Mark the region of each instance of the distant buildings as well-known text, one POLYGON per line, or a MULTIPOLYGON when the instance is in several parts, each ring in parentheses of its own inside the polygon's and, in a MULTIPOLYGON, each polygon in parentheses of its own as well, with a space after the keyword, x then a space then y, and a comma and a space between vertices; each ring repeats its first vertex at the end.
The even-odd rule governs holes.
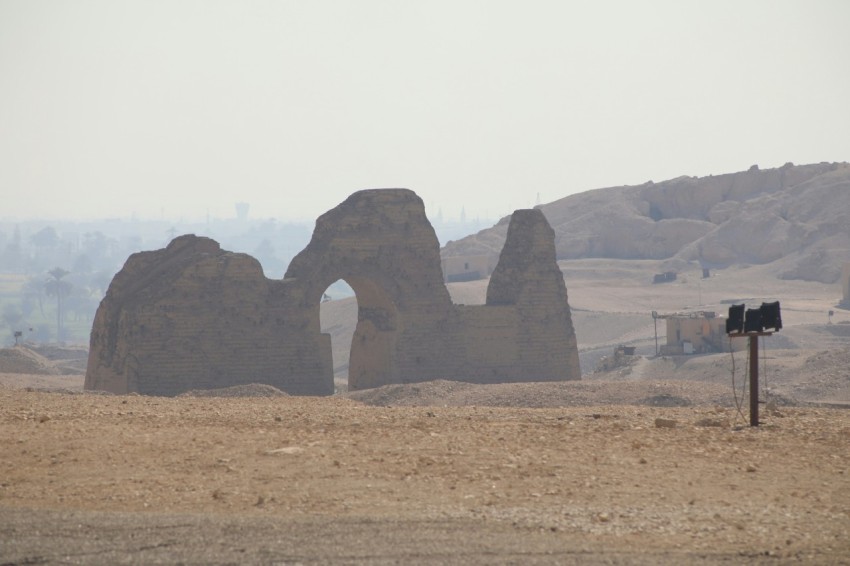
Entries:
MULTIPOLYGON (((679 313, 664 315, 658 315, 657 318, 666 319, 667 342, 660 349, 660 355, 675 355, 720 352, 728 352, 730 348, 730 343, 725 330, 725 319, 717 316, 713 311, 700 311, 693 313, 679 313)), ((733 343, 737 351, 741 345, 733 343)))
POLYGON ((653 282, 655 284, 671 282, 675 281, 677 278, 677 273, 670 271, 654 275, 653 282))

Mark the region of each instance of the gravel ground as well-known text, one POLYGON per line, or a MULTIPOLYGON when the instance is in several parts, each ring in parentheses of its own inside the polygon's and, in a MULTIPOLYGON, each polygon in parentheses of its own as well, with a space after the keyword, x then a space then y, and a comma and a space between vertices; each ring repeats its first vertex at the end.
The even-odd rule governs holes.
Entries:
MULTIPOLYGON (((589 564, 848 563, 850 554, 850 411, 792 406, 764 411, 762 427, 743 427, 733 408, 699 404, 675 407, 618 404, 537 408, 502 406, 368 406, 353 399, 286 397, 194 397, 172 398, 54 393, 0 387, 0 564, 113 564, 117 563, 256 564, 542 563, 589 564)), ((448 384, 430 384, 436 391, 448 384)))
POLYGON ((712 405, 734 407, 734 397, 730 388, 724 385, 707 383, 690 383, 682 381, 588 381, 494 384, 483 385, 441 380, 423 383, 385 386, 378 388, 346 393, 346 397, 374 406, 482 406, 505 407, 581 407, 607 405, 635 405, 668 406, 712 405))

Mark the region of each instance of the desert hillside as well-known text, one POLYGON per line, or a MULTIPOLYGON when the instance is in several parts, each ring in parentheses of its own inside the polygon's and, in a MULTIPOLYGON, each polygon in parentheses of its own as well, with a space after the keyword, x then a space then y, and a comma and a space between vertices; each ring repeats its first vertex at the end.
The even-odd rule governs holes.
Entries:
MULTIPOLYGON (((789 163, 779 168, 761 170, 755 165, 747 171, 699 178, 685 176, 657 183, 650 181, 640 185, 604 188, 572 195, 540 206, 556 233, 556 248, 559 259, 603 258, 663 260, 666 268, 675 270, 687 262, 697 262, 704 267, 725 267, 733 265, 772 265, 777 276, 784 279, 801 279, 830 283, 838 281, 842 263, 850 258, 850 163, 825 163, 795 166, 789 163)), ((510 218, 506 217, 493 227, 446 245, 442 252, 443 257, 470 255, 499 254, 510 218)))

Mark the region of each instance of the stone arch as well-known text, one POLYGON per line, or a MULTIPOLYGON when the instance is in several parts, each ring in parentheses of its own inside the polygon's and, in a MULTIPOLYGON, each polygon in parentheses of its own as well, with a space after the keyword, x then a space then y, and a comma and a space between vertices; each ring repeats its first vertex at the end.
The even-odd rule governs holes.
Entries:
MULTIPOLYGON (((348 345, 349 355, 348 381, 350 387, 372 382, 386 383, 391 382, 394 371, 396 337, 400 326, 398 308, 388 292, 373 278, 360 275, 347 275, 334 278, 332 281, 343 280, 354 290, 358 308, 358 320, 352 339, 348 345)), ((320 308, 315 299, 315 292, 310 292, 307 299, 310 310, 311 327, 319 313, 320 308)), ((328 288, 324 283, 319 282, 312 289, 328 288)))
POLYGON ((346 280, 355 292, 358 303, 358 319, 350 348, 349 369, 349 383, 353 383, 355 388, 371 381, 382 383, 390 383, 394 374, 396 338, 400 329, 398 309, 388 293, 383 288, 368 277, 351 277, 346 280))
POLYGON ((319 218, 310 243, 291 263, 283 280, 267 280, 254 257, 222 250, 215 241, 187 234, 175 239, 164 249, 134 254, 114 278, 93 323, 85 388, 172 396, 189 389, 207 389, 247 383, 268 383, 291 394, 328 395, 334 392, 331 336, 321 332, 320 303, 325 288, 343 278, 358 295, 358 322, 351 348, 349 389, 363 389, 388 384, 447 379, 484 383, 580 379, 580 366, 564 280, 555 260, 554 233, 540 210, 516 211, 511 218, 504 247, 490 282, 485 306, 453 305, 443 279, 438 241, 419 197, 407 189, 362 190, 319 218))
POLYGON ((442 278, 437 237, 425 214, 424 205, 418 195, 405 189, 359 191, 318 219, 310 244, 293 259, 284 278, 300 288, 303 299, 301 307, 309 310, 309 331, 320 333, 319 305, 324 289, 341 278, 355 291, 358 304, 358 320, 351 346, 349 369, 349 389, 361 389, 395 382, 399 371, 398 360, 399 351, 408 352, 417 334, 432 331, 436 320, 447 318, 451 309, 451 301, 442 278))

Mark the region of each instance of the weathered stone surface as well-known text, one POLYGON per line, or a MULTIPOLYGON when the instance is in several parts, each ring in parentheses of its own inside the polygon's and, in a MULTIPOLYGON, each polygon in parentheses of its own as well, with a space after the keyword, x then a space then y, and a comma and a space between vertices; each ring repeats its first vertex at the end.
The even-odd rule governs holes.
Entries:
POLYGON ((319 379, 330 370, 330 364, 316 354, 322 335, 305 333, 292 340, 293 335, 308 325, 308 310, 290 308, 293 286, 283 282, 266 279, 258 262, 250 256, 223 251, 214 240, 187 235, 176 238, 166 249, 133 254, 114 279, 96 314, 92 330, 85 388, 119 393, 138 392, 143 394, 174 395, 193 389, 213 389, 253 383, 264 383, 292 393, 332 393, 331 379, 319 379))
POLYGON ((133 255, 113 281, 97 312, 92 332, 85 388, 172 396, 192 389, 212 389, 252 383, 268 384, 292 394, 331 394, 333 390, 330 336, 320 332, 319 303, 325 288, 342 278, 356 291, 359 309, 358 322, 351 345, 349 389, 357 389, 442 378, 481 383, 580 379, 578 355, 564 281, 555 261, 553 231, 540 211, 517 211, 512 218, 505 246, 493 276, 486 306, 453 305, 442 278, 438 242, 418 195, 405 189, 360 191, 318 219, 311 243, 294 259, 282 281, 266 279, 257 261, 246 255, 223 251, 214 240, 188 235, 176 239, 165 249, 133 255))
POLYGON ((423 203, 411 190, 362 190, 319 218, 311 241, 306 248, 293 259, 285 275, 285 281, 293 281, 303 297, 296 307, 309 310, 309 333, 319 335, 320 325, 318 305, 322 294, 329 285, 340 279, 345 280, 356 293, 358 304, 358 322, 353 336, 349 366, 349 389, 360 389, 402 381, 419 381, 431 378, 440 366, 439 349, 433 347, 449 337, 440 330, 440 322, 450 319, 452 304, 440 270, 439 242, 426 216, 423 203))

